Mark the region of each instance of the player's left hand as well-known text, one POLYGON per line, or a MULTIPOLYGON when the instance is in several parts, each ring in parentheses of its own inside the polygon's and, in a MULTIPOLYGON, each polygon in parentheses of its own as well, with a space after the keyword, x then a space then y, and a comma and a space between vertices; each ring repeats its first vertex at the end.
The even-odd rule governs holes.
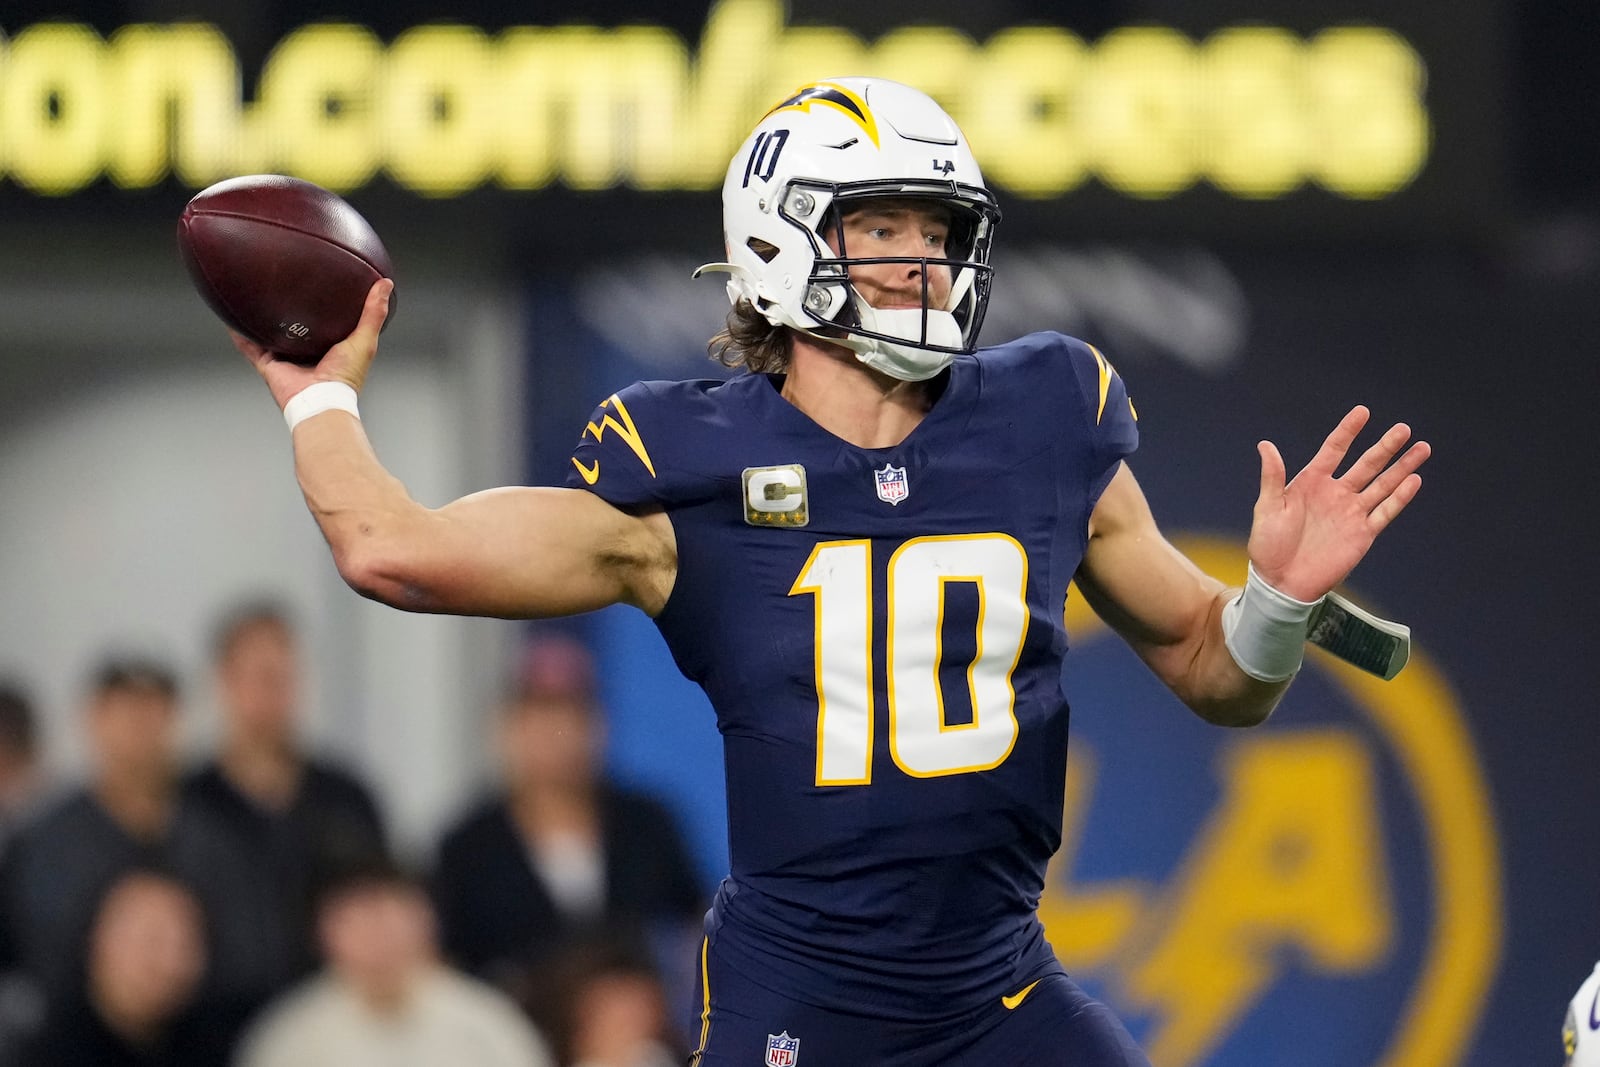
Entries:
POLYGON ((1421 440, 1406 448, 1412 432, 1405 423, 1396 423, 1340 476, 1336 471, 1370 416, 1367 407, 1357 405, 1341 421, 1306 467, 1285 485, 1286 467, 1278 450, 1270 441, 1260 441, 1261 479, 1248 546, 1249 556, 1259 576, 1284 594, 1303 601, 1315 601, 1336 587, 1365 555, 1378 534, 1410 503, 1422 486, 1417 470, 1432 453, 1429 445, 1421 440))

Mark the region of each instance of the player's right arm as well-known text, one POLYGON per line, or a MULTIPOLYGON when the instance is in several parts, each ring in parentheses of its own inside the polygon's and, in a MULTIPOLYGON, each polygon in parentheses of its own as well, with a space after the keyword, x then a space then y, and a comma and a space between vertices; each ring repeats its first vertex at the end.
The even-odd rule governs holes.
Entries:
MULTIPOLYGON (((478 492, 434 510, 420 505, 379 461, 358 419, 338 410, 306 419, 293 432, 296 473, 308 506, 328 542, 342 578, 364 596, 409 611, 519 618, 579 613, 616 603, 630 603, 653 615, 665 604, 676 573, 676 548, 670 521, 664 513, 630 514, 590 493, 574 489, 511 487, 478 492)), ((235 343, 265 379, 280 406, 317 381, 341 381, 359 391, 374 355, 393 283, 381 280, 370 291, 358 328, 312 368, 274 359, 268 351, 235 334, 235 343)))

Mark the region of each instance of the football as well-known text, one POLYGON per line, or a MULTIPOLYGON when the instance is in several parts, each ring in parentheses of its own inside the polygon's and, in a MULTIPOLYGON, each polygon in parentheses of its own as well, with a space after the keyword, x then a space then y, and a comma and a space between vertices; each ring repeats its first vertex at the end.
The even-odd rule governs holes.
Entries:
POLYGON ((282 175, 253 175, 224 180, 205 189, 190 199, 178 222, 178 241, 183 259, 197 290, 214 312, 230 327, 284 359, 313 364, 356 327, 369 287, 381 277, 392 277, 392 266, 385 248, 369 223, 341 197, 310 182, 282 175))

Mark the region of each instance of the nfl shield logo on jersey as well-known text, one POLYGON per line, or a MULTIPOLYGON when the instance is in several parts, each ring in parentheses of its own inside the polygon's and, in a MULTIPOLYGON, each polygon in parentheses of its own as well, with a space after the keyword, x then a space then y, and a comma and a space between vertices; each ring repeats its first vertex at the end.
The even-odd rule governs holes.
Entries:
POLYGON ((786 1030, 779 1035, 768 1035, 765 1062, 766 1067, 793 1067, 797 1064, 799 1040, 789 1036, 786 1030))
POLYGON ((887 465, 882 470, 874 470, 877 494, 880 499, 892 505, 896 505, 907 497, 909 492, 906 468, 887 465))

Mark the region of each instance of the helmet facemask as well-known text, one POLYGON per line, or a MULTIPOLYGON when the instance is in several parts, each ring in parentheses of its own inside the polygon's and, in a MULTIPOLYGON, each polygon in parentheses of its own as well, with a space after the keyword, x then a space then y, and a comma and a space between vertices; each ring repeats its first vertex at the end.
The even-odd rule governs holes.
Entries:
POLYGON ((852 349, 865 364, 902 380, 921 381, 940 373, 956 355, 973 351, 987 305, 993 270, 988 261, 997 212, 987 192, 946 182, 914 183, 894 181, 842 184, 796 179, 789 185, 777 208, 778 217, 801 232, 811 246, 813 263, 801 305, 806 321, 790 324, 818 338, 852 349), (935 207, 944 214, 948 231, 942 256, 857 256, 848 248, 843 218, 855 211, 885 199, 935 207), (875 308, 850 279, 851 269, 882 265, 919 266, 920 308, 875 308), (949 271, 950 289, 941 298, 932 282, 935 270, 949 271))

